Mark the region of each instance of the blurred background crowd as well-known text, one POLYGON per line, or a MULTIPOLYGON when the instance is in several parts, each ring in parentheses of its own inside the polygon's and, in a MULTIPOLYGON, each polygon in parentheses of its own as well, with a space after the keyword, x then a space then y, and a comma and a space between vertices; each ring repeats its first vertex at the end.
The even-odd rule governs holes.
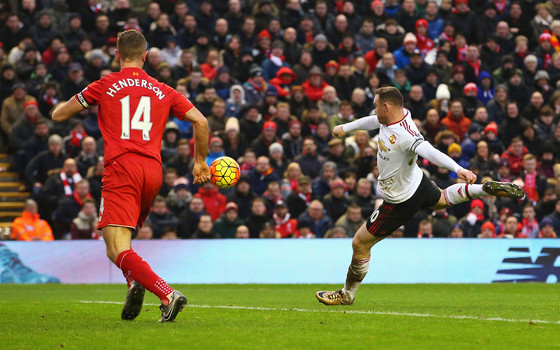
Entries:
MULTIPOLYGON (((518 183, 528 194, 523 201, 488 197, 437 211, 423 210, 391 236, 396 237, 551 238, 560 232, 560 94, 560 0, 535 1, 529 0, 355 0, 351 1, 295 0, 209 0, 111 1, 89 0, 0 0, 0 59, 1 147, 10 157, 11 165, 30 192, 23 214, 12 223, 12 239, 98 239, 101 233, 95 230, 100 203, 103 171, 103 143, 97 122, 97 109, 92 107, 64 124, 50 121, 52 108, 85 88, 89 83, 120 69, 115 57, 117 32, 136 28, 147 37, 149 48, 145 71, 185 95, 207 117, 211 131, 208 161, 227 154, 241 164, 242 176, 234 188, 220 191, 210 183, 200 187, 192 183, 193 129, 189 123, 169 117, 161 147, 164 179, 159 196, 155 200, 146 225, 135 234, 137 239, 240 238, 315 238, 350 237, 381 202, 377 192, 376 132, 357 131, 340 140, 330 137, 335 126, 372 114, 375 88, 391 84, 401 91, 417 125, 427 141, 478 175, 480 183, 489 179, 518 183)), ((457 175, 419 158, 419 164, 437 185, 444 188, 456 182, 457 175)))

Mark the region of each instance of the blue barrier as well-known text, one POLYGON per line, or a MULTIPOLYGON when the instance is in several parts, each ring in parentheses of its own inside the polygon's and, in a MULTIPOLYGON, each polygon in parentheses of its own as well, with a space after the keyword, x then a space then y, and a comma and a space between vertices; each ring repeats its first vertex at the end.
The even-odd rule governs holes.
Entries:
MULTIPOLYGON (((221 283, 269 283, 273 284, 326 283, 343 284, 351 257, 351 239, 299 239, 269 240, 257 239, 253 240, 225 240, 133 241, 133 247, 151 266, 154 270, 170 283, 204 284, 221 283)), ((541 282, 556 283, 560 281, 560 239, 387 239, 374 247, 369 272, 363 283, 482 283, 505 282, 541 282)), ((57 277, 64 283, 125 283, 122 274, 105 256, 105 244, 101 241, 56 241, 52 242, 5 242, 4 244, 19 255, 24 264, 39 272, 57 277)))

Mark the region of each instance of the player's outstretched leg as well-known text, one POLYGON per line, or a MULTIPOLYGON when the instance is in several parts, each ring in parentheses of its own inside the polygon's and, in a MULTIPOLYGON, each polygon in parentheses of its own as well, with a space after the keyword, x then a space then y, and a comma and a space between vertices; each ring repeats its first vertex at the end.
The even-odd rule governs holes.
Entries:
POLYGON ((438 209, 447 207, 478 198, 489 195, 503 197, 507 197, 515 199, 521 199, 525 196, 525 192, 517 185, 510 183, 492 181, 488 181, 483 184, 476 184, 458 183, 450 186, 443 190, 441 199, 433 208, 438 209))
POLYGON ((187 304, 187 300, 185 296, 178 291, 174 291, 171 295, 169 305, 160 304, 160 309, 162 313, 161 318, 159 321, 161 323, 166 322, 170 322, 174 321, 178 313, 183 310, 183 309, 187 304))
POLYGON ((356 293, 362 281, 365 277, 369 269, 370 251, 372 246, 385 237, 375 237, 368 232, 364 223, 357 232, 352 242, 353 250, 353 257, 349 267, 344 287, 342 289, 334 291, 319 291, 315 293, 316 298, 322 303, 326 305, 349 305, 353 304, 356 293))
POLYGON ((524 190, 518 186, 512 183, 499 182, 493 181, 488 181, 483 184, 483 190, 487 193, 491 195, 502 197, 508 197, 518 199, 522 199, 525 195, 524 190))
POLYGON ((123 307, 121 317, 124 320, 134 320, 138 316, 141 311, 143 303, 145 292, 145 288, 136 281, 132 281, 129 286, 124 306, 123 307))

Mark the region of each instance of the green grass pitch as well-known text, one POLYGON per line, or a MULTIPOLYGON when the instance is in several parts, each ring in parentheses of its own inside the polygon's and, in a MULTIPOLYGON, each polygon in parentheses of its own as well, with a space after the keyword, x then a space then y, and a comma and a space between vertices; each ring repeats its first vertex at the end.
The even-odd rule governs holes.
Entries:
POLYGON ((125 285, 0 285, 0 349, 273 349, 560 349, 560 284, 426 285, 369 285, 360 287, 354 306, 328 307, 318 303, 314 296, 316 290, 341 286, 295 285, 174 285, 188 297, 189 306, 179 314, 175 323, 157 324, 160 314, 157 298, 147 292, 142 313, 135 321, 120 321, 120 313, 126 290, 125 285))

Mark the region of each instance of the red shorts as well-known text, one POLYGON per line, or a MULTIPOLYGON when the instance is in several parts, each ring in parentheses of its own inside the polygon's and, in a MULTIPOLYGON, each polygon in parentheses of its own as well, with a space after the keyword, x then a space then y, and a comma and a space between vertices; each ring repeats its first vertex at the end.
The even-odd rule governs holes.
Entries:
POLYGON ((150 210, 151 205, 154 199, 159 192, 162 182, 162 167, 160 161, 133 153, 128 153, 118 157, 105 167, 102 183, 102 196, 100 205, 98 229, 111 225, 128 227, 135 229, 143 224, 150 210))

